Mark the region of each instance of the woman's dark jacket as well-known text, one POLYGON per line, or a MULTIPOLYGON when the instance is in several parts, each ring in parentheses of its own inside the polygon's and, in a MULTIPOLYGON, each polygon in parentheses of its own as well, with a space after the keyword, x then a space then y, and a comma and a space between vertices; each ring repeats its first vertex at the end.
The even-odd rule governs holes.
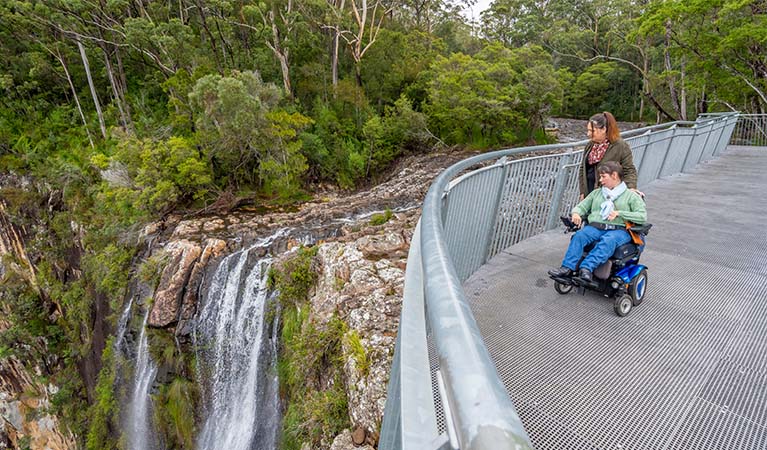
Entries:
MULTIPOLYGON (((637 172, 634 164, 631 150, 628 144, 624 140, 620 139, 615 142, 610 143, 602 159, 596 164, 595 173, 596 184, 598 184, 598 167, 603 163, 609 161, 615 161, 621 164, 623 168, 623 180, 629 189, 637 187, 637 172)), ((580 192, 585 198, 594 189, 587 188, 587 167, 588 155, 594 143, 590 142, 585 148, 583 158, 581 163, 579 180, 580 188, 580 192)))

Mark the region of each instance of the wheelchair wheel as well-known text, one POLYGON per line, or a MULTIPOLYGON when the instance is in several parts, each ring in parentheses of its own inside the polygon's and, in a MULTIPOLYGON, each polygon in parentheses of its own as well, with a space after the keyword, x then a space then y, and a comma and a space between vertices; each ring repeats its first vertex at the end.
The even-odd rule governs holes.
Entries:
POLYGON ((554 286, 556 291, 561 295, 565 295, 571 292, 573 288, 573 284, 564 284, 556 281, 554 286))
POLYGON ((615 298, 613 306, 616 314, 621 317, 628 315, 632 308, 633 304, 632 297, 627 294, 623 295, 615 298))
POLYGON ((633 300, 633 306, 639 306, 643 301, 646 295, 648 277, 646 269, 642 269, 634 278, 631 283, 629 287, 629 293, 633 300))

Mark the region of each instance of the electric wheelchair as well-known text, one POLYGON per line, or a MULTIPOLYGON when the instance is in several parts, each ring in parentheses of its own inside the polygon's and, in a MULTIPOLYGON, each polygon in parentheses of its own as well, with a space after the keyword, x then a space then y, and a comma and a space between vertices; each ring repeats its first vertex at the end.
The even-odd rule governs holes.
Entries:
MULTIPOLYGON (((616 314, 621 317, 628 315, 633 307, 639 306, 645 299, 648 279, 647 267, 639 263, 640 256, 644 248, 645 237, 653 225, 645 224, 640 226, 635 225, 631 226, 630 230, 641 238, 641 245, 630 242, 617 248, 611 257, 594 271, 592 281, 584 280, 577 276, 580 263, 594 246, 595 242, 586 247, 575 271, 570 276, 559 276, 549 275, 555 282, 555 290, 560 294, 564 295, 569 293, 575 288, 583 295, 587 289, 598 292, 613 300, 613 307, 616 314)), ((566 227, 565 232, 576 232, 579 228, 569 218, 564 216, 560 218, 566 227)), ((587 224, 584 220, 583 227, 587 224)))

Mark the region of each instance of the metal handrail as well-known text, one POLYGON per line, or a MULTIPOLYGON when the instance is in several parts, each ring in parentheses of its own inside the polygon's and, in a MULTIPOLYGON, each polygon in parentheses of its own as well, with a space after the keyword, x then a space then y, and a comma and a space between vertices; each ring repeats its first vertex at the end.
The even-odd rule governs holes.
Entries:
MULTIPOLYGON (((379 450, 424 449, 531 449, 532 445, 489 355, 462 288, 462 282, 497 252, 514 243, 504 239, 513 234, 520 240, 555 226, 551 219, 559 211, 567 211, 576 191, 574 183, 582 150, 561 152, 585 145, 589 141, 501 150, 469 158, 454 164, 437 177, 426 195, 421 218, 414 234, 408 258, 400 328, 391 374, 379 450), (526 193, 533 199, 529 202, 539 216, 533 222, 506 216, 507 204, 516 200, 514 184, 528 181, 514 171, 525 174, 526 166, 539 168, 547 165, 554 167, 547 182, 526 193), (428 332, 439 367, 434 371, 429 363, 428 332), (435 418, 440 408, 445 414, 445 432, 440 432, 435 418), (461 175, 470 167, 493 160, 495 164, 461 175), (513 160, 508 157, 533 152, 535 157, 513 160)), ((683 172, 719 154, 726 146, 737 121, 737 114, 726 114, 700 120, 672 122, 638 129, 621 134, 632 146, 637 166, 644 165, 640 184, 669 174, 683 172)))

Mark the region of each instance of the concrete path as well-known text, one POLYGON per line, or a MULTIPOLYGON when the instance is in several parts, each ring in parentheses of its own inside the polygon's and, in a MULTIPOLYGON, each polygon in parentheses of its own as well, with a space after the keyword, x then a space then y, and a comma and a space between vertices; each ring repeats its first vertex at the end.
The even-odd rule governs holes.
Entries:
POLYGON ((641 262, 649 267, 647 300, 623 319, 614 314, 611 301, 594 293, 558 295, 545 271, 559 266, 570 236, 557 231, 537 236, 503 251, 464 284, 484 338, 500 374, 537 450, 590 449, 654 450, 673 449, 767 449, 767 148, 730 146, 721 158, 704 164, 692 172, 663 179, 642 188, 647 194, 649 221, 654 224, 641 262))

